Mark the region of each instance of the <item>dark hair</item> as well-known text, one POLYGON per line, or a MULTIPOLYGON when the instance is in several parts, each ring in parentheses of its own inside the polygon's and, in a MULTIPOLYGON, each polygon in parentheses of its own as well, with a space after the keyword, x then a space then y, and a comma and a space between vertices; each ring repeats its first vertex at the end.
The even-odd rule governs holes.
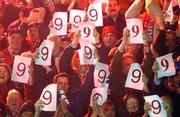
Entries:
POLYGON ((138 103, 139 103, 140 96, 136 93, 134 92, 128 92, 124 95, 123 99, 123 103, 126 105, 127 104, 127 100, 130 98, 134 98, 137 99, 138 103))
POLYGON ((9 36, 15 33, 18 33, 24 37, 23 33, 20 29, 16 28, 11 28, 13 29, 9 29, 8 32, 8 36, 9 36))
POLYGON ((60 77, 67 77, 69 80, 69 77, 67 73, 63 72, 61 73, 60 73, 54 76, 54 83, 57 83, 57 79, 60 77))
POLYGON ((33 101, 28 100, 22 104, 20 108, 20 115, 24 112, 33 112, 31 113, 35 114, 35 108, 33 103, 31 102, 33 101))

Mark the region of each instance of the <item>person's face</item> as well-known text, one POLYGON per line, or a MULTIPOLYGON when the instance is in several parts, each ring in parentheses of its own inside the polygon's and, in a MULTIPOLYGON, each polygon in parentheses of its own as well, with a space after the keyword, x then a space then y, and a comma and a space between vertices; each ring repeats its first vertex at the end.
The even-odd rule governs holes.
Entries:
POLYGON ((107 106, 103 106, 103 111, 106 117, 115 117, 115 109, 113 105, 109 106, 105 105, 107 106))
POLYGON ((115 43, 116 38, 114 34, 112 33, 105 33, 104 37, 103 38, 103 42, 106 47, 112 47, 115 43))
POLYGON ((107 14, 112 17, 113 17, 113 18, 118 16, 119 14, 120 7, 119 6, 117 0, 108 0, 107 7, 107 14))
POLYGON ((6 83, 9 78, 9 76, 7 68, 5 66, 1 66, 0 64, 0 84, 2 84, 6 83))
POLYGON ((18 110, 21 104, 22 100, 18 94, 16 93, 11 93, 8 98, 7 100, 7 104, 10 108, 11 111, 14 112, 18 110))
POLYGON ((58 90, 63 90, 66 94, 69 90, 69 81, 67 77, 59 77, 58 79, 57 77, 57 82, 58 90))
POLYGON ((23 36, 21 34, 17 33, 15 33, 11 34, 8 38, 8 41, 10 49, 15 50, 20 50, 22 48, 23 36))
POLYGON ((168 30, 166 33, 166 47, 167 45, 170 49, 173 48, 174 48, 175 44, 175 35, 174 31, 168 30))
POLYGON ((27 33, 28 37, 28 38, 32 43, 37 41, 39 38, 39 33, 38 28, 32 27, 30 27, 27 33))
POLYGON ((135 61, 133 59, 129 58, 124 58, 122 61, 122 73, 125 75, 127 75, 129 71, 131 64, 135 61))
POLYGON ((31 112, 23 112, 20 117, 34 117, 34 114, 31 112))
POLYGON ((126 107, 128 112, 130 113, 135 112, 137 112, 139 108, 138 100, 134 98, 131 98, 127 99, 126 107))

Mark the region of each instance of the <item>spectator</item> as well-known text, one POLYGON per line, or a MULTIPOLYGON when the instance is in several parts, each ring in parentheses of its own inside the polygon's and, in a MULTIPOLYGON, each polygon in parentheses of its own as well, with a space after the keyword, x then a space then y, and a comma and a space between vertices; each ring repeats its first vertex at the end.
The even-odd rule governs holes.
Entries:
POLYGON ((0 100, 5 102, 5 100, 7 96, 8 92, 12 87, 10 81, 10 70, 7 64, 5 63, 0 63, 0 93, 1 97, 0 95, 0 100))
MULTIPOLYGON (((172 105, 172 101, 170 97, 168 96, 164 96, 160 98, 163 100, 163 107, 166 111, 167 113, 167 117, 172 117, 172 110, 173 112, 172 105)), ((147 102, 145 102, 144 109, 145 113, 144 113, 143 117, 148 117, 148 111, 152 110, 151 109, 151 105, 147 102)))
POLYGON ((8 92, 7 101, 7 106, 9 107, 13 117, 18 117, 19 113, 19 111, 20 107, 23 102, 23 100, 20 93, 16 90, 14 89, 13 89, 8 92))
MULTIPOLYGON (((110 76, 110 88, 112 91, 112 98, 115 104, 116 109, 120 109, 118 110, 120 111, 116 110, 117 111, 119 115, 116 116, 125 116, 124 109, 121 105, 123 105, 122 99, 126 92, 132 91, 125 88, 124 88, 127 75, 131 64, 135 62, 136 62, 136 60, 131 54, 127 53, 124 54, 125 48, 126 43, 127 45, 127 41, 129 34, 129 32, 127 28, 125 28, 124 31, 123 36, 123 40, 121 44, 119 46, 115 53, 111 64, 111 68, 112 72, 110 76), (119 104, 117 103, 119 100, 119 104)), ((142 64, 143 72, 144 70, 145 75, 149 74, 148 72, 148 68, 151 68, 152 62, 151 63, 152 56, 150 52, 150 50, 147 39, 145 36, 143 38, 145 42, 144 47, 145 54, 144 56, 144 60, 142 64)), ((137 93, 141 93, 143 92, 138 92, 137 90, 137 93)))
POLYGON ((20 108, 20 111, 19 114, 20 112, 19 117, 34 117, 35 112, 35 108, 33 103, 31 101, 27 101, 23 103, 20 108))
POLYGON ((95 99, 97 98, 93 99, 93 105, 92 109, 93 107, 93 112, 91 116, 92 117, 115 117, 115 108, 113 102, 110 100, 106 100, 103 104, 102 106, 97 105, 97 99, 95 99))
POLYGON ((123 35, 122 36, 123 30, 124 29, 126 22, 125 24, 125 19, 123 14, 120 14, 120 5, 118 1, 119 0, 108 0, 106 11, 106 15, 104 16, 103 21, 104 26, 112 26, 116 27, 117 33, 117 37, 116 37, 119 41, 123 35))
POLYGON ((99 34, 95 31, 94 30, 94 35, 96 38, 96 45, 95 43, 97 50, 97 52, 100 58, 100 60, 99 61, 103 63, 109 64, 110 63, 110 59, 111 59, 108 55, 108 54, 113 47, 115 47, 115 43, 117 42, 117 37, 116 39, 117 32, 116 28, 113 26, 105 26, 103 29, 102 36, 102 40, 100 40, 100 38, 99 34))
POLYGON ((23 47, 23 42, 24 38, 22 34, 21 30, 17 29, 11 29, 8 34, 8 44, 9 46, 4 50, 3 51, 5 55, 5 62, 9 64, 11 66, 13 62, 14 56, 17 55, 19 55, 23 52, 28 50, 24 48, 23 47))
POLYGON ((128 92, 123 98, 124 106, 125 104, 126 112, 127 112, 124 117, 130 117, 134 116, 138 117, 142 117, 143 113, 144 113, 143 110, 143 106, 144 100, 142 96, 143 95, 139 95, 133 92, 128 92))
POLYGON ((33 24, 28 25, 27 35, 27 39, 31 45, 32 49, 31 50, 32 52, 36 52, 34 51, 39 47, 42 42, 42 39, 40 38, 38 24, 33 23, 33 24))

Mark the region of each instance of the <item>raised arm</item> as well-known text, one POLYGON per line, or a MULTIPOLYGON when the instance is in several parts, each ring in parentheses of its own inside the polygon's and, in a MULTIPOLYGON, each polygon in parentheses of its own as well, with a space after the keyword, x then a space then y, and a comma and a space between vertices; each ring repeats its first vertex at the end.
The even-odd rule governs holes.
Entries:
POLYGON ((151 80, 153 77, 153 71, 151 69, 153 64, 154 58, 153 60, 153 55, 151 53, 150 48, 150 44, 148 43, 148 39, 146 35, 147 34, 143 34, 144 46, 144 56, 142 64, 141 64, 144 75, 143 74, 144 89, 146 90, 143 90, 147 93, 148 93, 152 92, 150 91, 152 84, 153 81, 151 80))
POLYGON ((59 64, 60 73, 61 72, 63 72, 70 73, 72 70, 71 62, 75 51, 78 47, 79 41, 78 43, 80 36, 80 32, 76 32, 74 35, 74 39, 70 45, 66 48, 65 49, 60 57, 59 64))
POLYGON ((117 49, 112 60, 112 62, 110 66, 112 73, 113 74, 118 74, 119 73, 119 69, 116 68, 119 68, 121 65, 121 59, 123 54, 125 50, 125 46, 127 42, 129 35, 129 30, 126 28, 124 28, 123 32, 123 36, 122 40, 124 40, 122 42, 117 49))
POLYGON ((152 16, 155 22, 156 26, 157 29, 164 30, 164 22, 163 24, 164 20, 164 17, 161 9, 159 3, 154 0, 148 0, 147 4, 146 5, 147 10, 152 16))
POLYGON ((126 12, 125 17, 126 19, 131 18, 136 18, 140 16, 140 12, 144 2, 144 0, 135 0, 131 6, 130 6, 126 12))

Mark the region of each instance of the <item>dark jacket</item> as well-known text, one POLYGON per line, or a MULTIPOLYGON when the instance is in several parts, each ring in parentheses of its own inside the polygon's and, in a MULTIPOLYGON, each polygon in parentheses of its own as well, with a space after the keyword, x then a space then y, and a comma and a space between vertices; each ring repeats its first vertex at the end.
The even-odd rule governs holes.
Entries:
POLYGON ((89 98, 91 94, 91 92, 94 86, 93 78, 94 70, 94 66, 90 66, 88 73, 86 75, 86 79, 84 84, 82 85, 81 86, 80 79, 78 73, 75 72, 72 68, 71 63, 73 55, 74 55, 75 49, 74 49, 70 46, 68 46, 64 51, 61 56, 59 62, 60 72, 65 72, 69 75, 70 81, 70 92, 68 96, 70 103, 70 110, 72 113, 74 117, 83 117, 86 113, 88 108, 89 102, 89 98))
MULTIPOLYGON (((112 98, 114 103, 117 110, 116 110, 118 114, 119 117, 126 117, 127 113, 125 108, 123 108, 123 96, 128 92, 136 92, 141 95, 143 94, 143 92, 138 90, 130 89, 124 87, 125 85, 127 75, 123 75, 121 71, 122 67, 122 57, 123 53, 121 53, 118 51, 117 50, 112 61, 111 68, 110 83, 110 88, 112 92, 112 98)), ((150 52, 149 53, 144 55, 144 59, 142 65, 141 63, 141 67, 144 73, 149 75, 152 75, 151 73, 149 74, 148 71, 151 68, 152 64, 152 56, 150 52)))

